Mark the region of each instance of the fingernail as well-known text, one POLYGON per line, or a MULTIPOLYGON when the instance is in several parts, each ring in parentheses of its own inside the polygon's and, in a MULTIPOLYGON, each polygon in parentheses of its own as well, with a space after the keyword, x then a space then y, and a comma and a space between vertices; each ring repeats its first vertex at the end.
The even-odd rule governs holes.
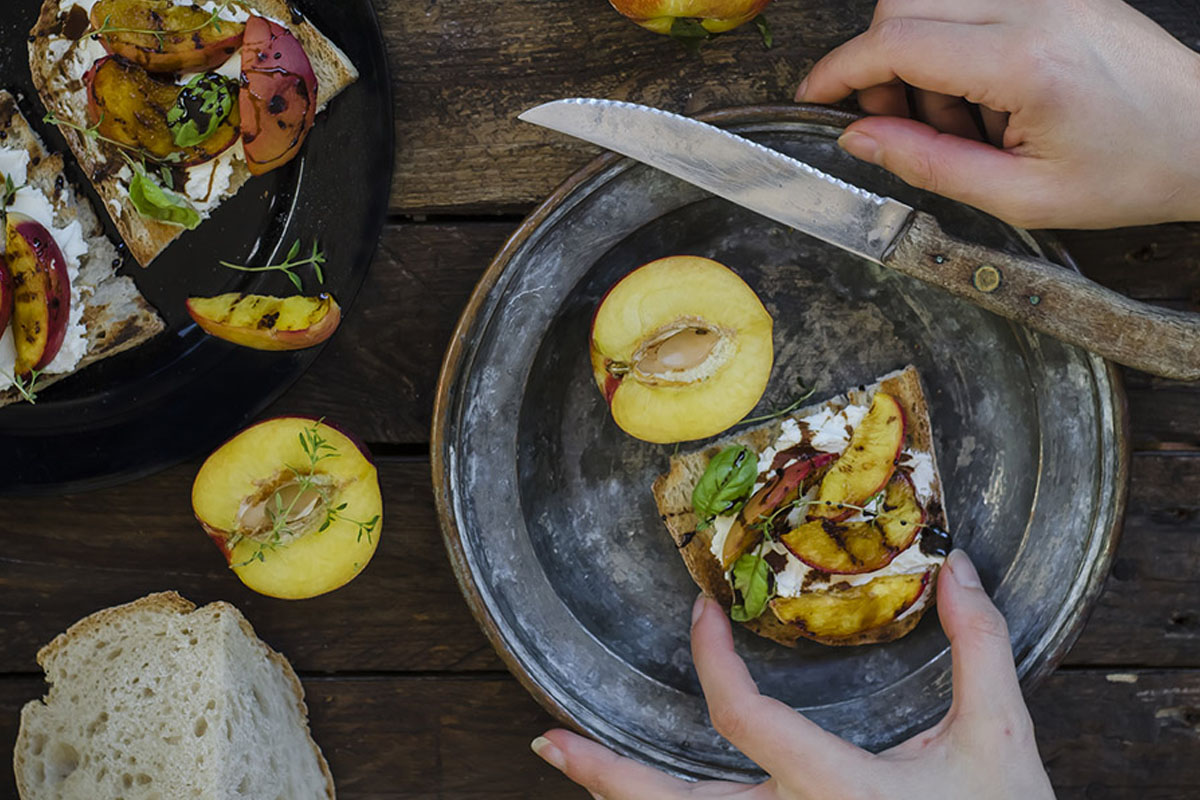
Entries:
POLYGON ((692 612, 691 624, 694 626, 699 619, 703 612, 706 604, 706 594, 701 593, 697 598, 694 604, 692 612))
POLYGON ((561 771, 565 770, 566 763, 564 753, 548 739, 540 735, 531 742, 531 748, 533 752, 552 766, 561 771))
POLYGON ((852 156, 871 163, 878 163, 879 146, 877 141, 868 135, 855 131, 846 131, 838 140, 838 145, 852 156))
POLYGON ((979 576, 969 557, 961 550, 956 549, 952 551, 947 559, 947 565, 953 578, 961 587, 971 589, 978 589, 982 588, 979 576))
POLYGON ((798 103, 804 101, 807 93, 808 83, 808 79, 806 76, 801 82, 796 90, 795 99, 798 103))

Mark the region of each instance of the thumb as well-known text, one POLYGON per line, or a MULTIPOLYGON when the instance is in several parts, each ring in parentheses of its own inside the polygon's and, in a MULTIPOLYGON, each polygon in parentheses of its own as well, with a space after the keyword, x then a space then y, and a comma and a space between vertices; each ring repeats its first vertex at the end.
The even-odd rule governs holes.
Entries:
POLYGON ((930 126, 914 120, 897 117, 876 116, 864 118, 851 124, 838 140, 839 146, 855 157, 883 167, 911 185, 976 207, 1019 227, 1037 227, 1038 219, 1029 207, 1030 198, 1038 195, 1034 185, 1038 178, 1029 159, 980 141, 942 133, 930 126))
POLYGON ((958 711, 992 716, 1024 707, 1013 658, 1007 625, 1002 615, 989 598, 971 561, 963 551, 955 550, 950 555, 939 577, 937 607, 943 628, 950 641, 953 665, 953 708, 958 711))

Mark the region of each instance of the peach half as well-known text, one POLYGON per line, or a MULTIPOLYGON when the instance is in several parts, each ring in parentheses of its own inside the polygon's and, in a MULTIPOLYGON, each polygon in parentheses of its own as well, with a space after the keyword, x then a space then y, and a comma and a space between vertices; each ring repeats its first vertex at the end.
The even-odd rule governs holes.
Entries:
POLYGON ((281 297, 235 293, 228 293, 209 298, 192 297, 187 300, 188 313, 201 329, 213 336, 252 349, 278 351, 304 349, 324 342, 337 330, 341 319, 340 306, 330 294, 322 293, 313 297, 295 296, 281 297))
POLYGON ((193 484, 192 503, 195 516, 242 582, 261 594, 284 599, 298 599, 316 596, 340 587, 358 575, 374 554, 381 530, 382 502, 377 472, 365 447, 342 431, 322 421, 301 417, 283 417, 264 421, 242 431, 211 454, 201 467, 193 484))
POLYGON ((653 261, 631 272, 611 288, 598 307, 592 323, 590 352, 594 377, 618 426, 634 437, 654 443, 670 443, 714 436, 735 424, 754 408, 765 390, 773 362, 773 320, 752 289, 730 269, 710 259, 693 256, 673 256, 653 261))

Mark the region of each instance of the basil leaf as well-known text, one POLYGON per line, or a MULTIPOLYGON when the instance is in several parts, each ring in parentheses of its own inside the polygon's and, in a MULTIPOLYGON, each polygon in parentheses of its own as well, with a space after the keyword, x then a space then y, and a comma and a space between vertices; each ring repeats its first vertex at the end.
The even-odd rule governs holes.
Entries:
POLYGON ((703 520, 734 511, 748 496, 757 476, 757 457, 750 448, 743 446, 732 446, 723 450, 710 461, 704 473, 693 490, 692 501, 694 512, 703 520))
POLYGON ((192 78, 180 91, 173 106, 167 114, 167 123, 176 146, 189 147, 197 145, 214 135, 220 126, 230 115, 236 95, 234 82, 216 73, 203 73, 192 78))
POLYGON ((201 216, 186 198, 173 191, 161 187, 149 176, 142 165, 135 162, 130 162, 134 173, 129 186, 129 194, 131 202, 139 214, 148 218, 180 225, 190 230, 197 228, 202 220, 201 216))
POLYGON ((733 587, 741 593, 743 603, 731 606, 731 618, 736 621, 743 622, 755 619, 763 613, 769 600, 769 567, 763 555, 761 545, 755 554, 745 554, 736 561, 732 570, 733 587))

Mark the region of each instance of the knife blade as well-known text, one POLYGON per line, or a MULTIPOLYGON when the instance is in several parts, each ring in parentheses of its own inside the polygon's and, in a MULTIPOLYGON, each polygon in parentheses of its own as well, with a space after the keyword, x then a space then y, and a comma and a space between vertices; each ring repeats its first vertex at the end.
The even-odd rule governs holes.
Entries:
POLYGON ((647 164, 751 210, 876 263, 940 287, 979 306, 1117 362, 1158 375, 1183 380, 1200 380, 1200 316, 1137 302, 1091 281, 1078 273, 1046 261, 988 248, 947 235, 933 216, 830 175, 810 165, 718 127, 663 110, 625 102, 590 98, 568 98, 539 105, 520 114, 518 118, 595 144, 647 164))

